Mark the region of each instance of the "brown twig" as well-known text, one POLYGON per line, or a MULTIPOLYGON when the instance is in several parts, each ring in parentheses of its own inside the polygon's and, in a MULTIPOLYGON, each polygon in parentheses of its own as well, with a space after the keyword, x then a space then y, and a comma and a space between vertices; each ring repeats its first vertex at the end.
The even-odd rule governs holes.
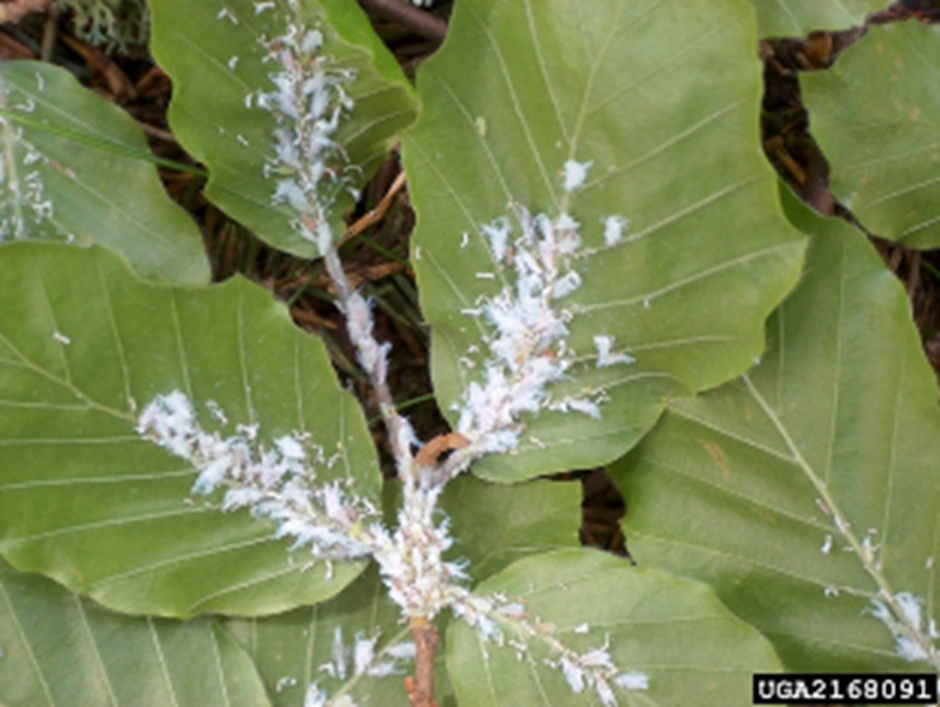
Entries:
POLYGON ((119 66, 98 49, 66 34, 61 34, 61 41, 84 58, 91 70, 103 76, 108 86, 108 90, 114 98, 120 100, 132 100, 138 97, 133 83, 119 66))
POLYGON ((58 32, 58 22, 60 14, 60 9, 56 6, 52 6, 49 11, 44 28, 41 49, 41 61, 49 63, 52 57, 58 32))
POLYGON ((447 25, 445 21, 402 0, 359 0, 361 6, 368 11, 381 18, 399 23, 419 35, 432 40, 439 44, 444 41, 447 31, 447 25))
POLYGON ((166 129, 157 127, 138 120, 138 124, 144 133, 149 136, 172 145, 177 145, 178 142, 174 134, 170 131, 166 129))
POLYGON ((317 314, 297 307, 292 307, 290 311, 292 316, 296 321, 307 324, 334 330, 339 327, 336 323, 317 314))
POLYGON ((381 220, 390 207, 396 194, 399 192, 406 182, 406 176, 404 172, 400 172, 387 192, 376 206, 351 225, 347 229, 339 240, 336 247, 338 248, 370 226, 381 220))
POLYGON ((37 56, 34 51, 4 32, 0 32, 0 61, 4 60, 27 59, 33 59, 37 56))
POLYGON ((434 665, 436 650, 438 642, 438 634, 432 623, 425 618, 413 617, 409 622, 416 649, 416 667, 415 678, 406 678, 405 685, 411 707, 437 707, 434 697, 433 683, 434 679, 434 665))
POLYGON ((451 451, 464 448, 471 444, 470 440, 466 437, 458 432, 452 432, 439 435, 427 443, 418 453, 415 457, 415 462, 417 466, 425 468, 430 468, 436 464, 440 456, 451 451))

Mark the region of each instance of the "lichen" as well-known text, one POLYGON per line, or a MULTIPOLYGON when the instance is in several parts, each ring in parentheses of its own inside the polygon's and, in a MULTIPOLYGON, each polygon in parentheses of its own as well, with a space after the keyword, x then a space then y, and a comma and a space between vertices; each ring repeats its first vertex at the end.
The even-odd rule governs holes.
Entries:
POLYGON ((77 36, 110 52, 127 52, 130 48, 145 46, 149 38, 150 28, 150 15, 145 0, 57 0, 57 6, 63 10, 74 12, 73 21, 77 36))

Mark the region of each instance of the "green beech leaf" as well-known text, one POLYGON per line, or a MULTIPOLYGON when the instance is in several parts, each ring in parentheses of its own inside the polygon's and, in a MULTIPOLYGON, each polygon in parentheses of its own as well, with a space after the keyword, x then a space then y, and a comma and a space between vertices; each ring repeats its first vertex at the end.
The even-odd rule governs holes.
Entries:
MULTIPOLYGON (((414 675, 414 660, 393 658, 386 652, 413 641, 409 629, 402 624, 398 607, 390 602, 374 564, 338 596, 322 604, 271 617, 228 620, 226 628, 251 656, 263 678, 275 707, 298 707, 312 682, 335 700, 348 693, 359 705, 371 704, 386 707, 407 707, 409 701, 403 686, 404 675, 414 675), (357 642, 374 639, 374 660, 363 672, 356 674, 355 649, 357 642), (380 664, 394 669, 393 673, 381 677, 371 674, 381 671, 380 664), (346 673, 345 679, 338 674, 338 662, 344 662, 346 673)), ((455 703, 444 666, 442 642, 435 678, 436 701, 440 707, 454 707, 455 703)))
POLYGON ((836 31, 846 29, 863 23, 867 15, 885 7, 886 3, 880 0, 750 0, 758 19, 758 31, 761 37, 803 37, 814 31, 836 31))
POLYGON ((535 481, 508 487, 485 482, 471 476, 464 476, 450 481, 440 504, 452 521, 455 544, 451 554, 469 561, 468 573, 477 581, 498 572, 516 560, 536 552, 579 546, 578 531, 581 524, 582 484, 575 482, 535 481))
POLYGON ((47 238, 83 244, 98 243, 121 253, 141 277, 188 284, 205 284, 209 279, 209 269, 199 231, 188 215, 165 195, 143 134, 131 118, 113 104, 81 86, 67 70, 39 62, 17 61, 0 64, 0 240, 47 238))
POLYGON ((211 619, 200 618, 186 623, 147 617, 130 617, 114 614, 61 588, 47 578, 15 571, 0 559, 0 704, 10 707, 167 707, 204 707, 208 705, 229 705, 233 707, 265 707, 269 704, 263 686, 248 655, 211 619))
POLYGON ((754 53, 757 40, 747 7, 733 0, 668 4, 616 1, 586 10, 582 4, 559 1, 544 3, 467 0, 456 5, 446 45, 419 70, 420 123, 404 137, 403 148, 413 202, 419 215, 413 256, 424 312, 431 326, 434 386, 445 412, 455 424, 471 382, 482 382, 494 329, 480 309, 516 280, 509 259, 500 262, 483 227, 511 213, 510 202, 555 219, 565 208, 580 225, 583 248, 571 259, 582 285, 558 304, 571 314, 566 352, 573 360, 566 379, 550 388, 555 401, 584 394, 602 399, 600 422, 580 413, 542 410, 536 419, 526 419, 515 455, 489 455, 473 468, 487 479, 518 480, 557 470, 590 467, 621 456, 654 423, 667 399, 718 384, 742 372, 763 348, 763 320, 793 284, 800 267, 803 241, 780 216, 774 177, 758 149, 760 69, 754 53), (615 336, 615 347, 636 362, 598 368, 596 336, 615 336), (584 188, 566 194, 561 173, 567 161, 590 163, 584 188), (629 220, 619 243, 608 246, 605 220, 611 217, 629 220))
MULTIPOLYGON (((189 152, 207 165, 212 175, 205 191, 208 198, 273 246, 305 258, 318 254, 313 244, 301 236, 294 221, 297 215, 287 202, 274 203, 282 165, 275 151, 275 120, 270 110, 260 107, 259 96, 277 91, 272 78, 284 69, 271 57, 273 40, 285 36, 291 27, 321 31, 323 38, 322 54, 332 67, 352 70, 356 76, 344 89, 355 105, 334 136, 355 169, 351 186, 362 187, 372 170, 385 158, 398 133, 412 122, 415 111, 414 98, 399 68, 372 30, 362 9, 347 0, 301 0, 272 3, 253 0, 210 0, 193 3, 186 0, 155 0, 150 4, 153 24, 151 48, 159 63, 175 81, 169 117, 174 133, 189 152)), ((342 215, 355 201, 345 190, 332 208, 330 220, 335 235, 342 232, 342 215)))
MULTIPOLYGON (((523 602, 527 616, 555 629, 548 634, 579 653, 606 646, 613 663, 620 672, 638 671, 649 677, 648 691, 630 691, 612 686, 618 705, 687 705, 692 695, 696 705, 737 705, 750 693, 751 673, 781 669, 773 649, 759 633, 733 616, 705 585, 639 567, 600 551, 573 549, 522 559, 475 588, 476 594, 503 593, 511 601, 523 602)), ((602 705, 600 698, 588 685, 580 695, 574 695, 560 669, 546 667, 545 660, 557 661, 559 656, 536 640, 529 640, 529 648, 517 658, 517 649, 508 642, 516 637, 506 628, 505 645, 483 640, 462 621, 453 621, 448 629, 447 666, 460 703, 480 707, 511 705, 602 705)))
POLYGON ((940 507, 940 418, 937 411, 935 377, 924 359, 903 290, 862 235, 838 220, 824 221, 795 206, 797 220, 813 233, 804 278, 768 325, 769 350, 759 365, 741 379, 693 400, 675 400, 658 427, 628 456, 610 470, 627 494, 630 510, 624 521, 632 553, 641 565, 659 567, 707 581, 734 613, 759 628, 773 643, 790 671, 869 672, 918 669, 895 654, 904 644, 876 617, 879 602, 891 610, 922 601, 920 632, 929 638, 939 596, 935 558, 940 559, 936 521, 940 507))
POLYGON ((940 96, 936 89, 940 73, 940 28, 911 21, 871 27, 867 35, 846 50, 830 70, 801 76, 803 96, 811 115, 813 133, 831 165, 830 186, 837 199, 847 207, 871 233, 915 247, 928 248, 940 246, 940 133, 936 127, 940 119, 940 96))
POLYGON ((137 281, 116 257, 98 248, 80 249, 55 244, 23 243, 0 248, 0 310, 9 314, 0 323, 0 549, 18 569, 44 573, 106 605, 121 611, 179 616, 209 611, 243 614, 273 613, 331 597, 361 571, 361 563, 336 565, 332 579, 323 564, 302 571, 311 559, 308 549, 288 553, 289 540, 273 541, 273 526, 243 510, 221 513, 219 496, 190 496, 197 473, 190 463, 136 434, 137 415, 157 396, 180 390, 193 402, 201 427, 229 438, 238 424, 256 424, 261 445, 298 430, 338 459, 330 470, 317 466, 320 481, 351 479, 355 494, 378 501, 380 479, 374 452, 358 403, 337 383, 322 343, 300 331, 267 292, 241 278, 208 289, 156 286, 137 281), (211 413, 212 400, 229 420, 225 425, 211 413))

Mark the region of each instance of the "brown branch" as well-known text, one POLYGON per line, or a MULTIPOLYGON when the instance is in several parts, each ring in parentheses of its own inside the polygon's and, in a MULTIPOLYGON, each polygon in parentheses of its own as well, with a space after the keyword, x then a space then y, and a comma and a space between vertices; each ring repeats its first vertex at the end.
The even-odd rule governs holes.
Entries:
POLYGON ((435 654, 438 642, 438 634, 432 623, 428 619, 417 617, 412 617, 409 622, 416 649, 416 672, 414 678, 406 678, 405 685, 411 707, 437 707, 433 691, 435 654))
POLYGON ((66 34, 62 34, 60 38, 63 43, 82 56, 93 71, 102 75, 107 83, 109 91, 114 98, 120 100, 132 100, 138 97, 133 83, 124 72, 119 65, 106 56, 100 49, 80 41, 66 34))
POLYGON ((51 61, 58 32, 59 18, 61 11, 58 6, 52 6, 49 11, 46 20, 43 32, 40 57, 42 61, 48 63, 51 61))
POLYGON ((349 227, 339 240, 335 247, 339 248, 349 240, 363 231, 381 220, 390 207, 396 195, 404 185, 406 181, 406 176, 404 172, 400 172, 387 192, 383 197, 377 206, 365 214, 349 227))
POLYGON ((439 435, 427 443, 419 452, 415 457, 415 462, 418 467, 429 468, 437 464, 439 457, 444 454, 452 451, 466 447, 471 444, 470 440, 458 432, 452 432, 439 435))
POLYGON ((439 44, 443 42, 447 33, 447 23, 439 17, 417 8, 404 0, 358 0, 363 8, 377 16, 400 24, 421 36, 434 41, 439 44))
POLYGON ((0 61, 6 60, 25 59, 36 59, 36 53, 23 44, 4 32, 0 32, 0 61))

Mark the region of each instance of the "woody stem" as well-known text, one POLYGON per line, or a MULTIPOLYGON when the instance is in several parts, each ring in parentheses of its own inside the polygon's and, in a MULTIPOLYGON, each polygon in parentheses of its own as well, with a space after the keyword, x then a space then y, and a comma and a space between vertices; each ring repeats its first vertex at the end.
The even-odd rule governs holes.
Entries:
POLYGON ((414 682, 409 691, 409 696, 411 707, 437 707, 434 697, 433 681, 434 677, 434 664, 438 638, 437 630, 428 619, 420 617, 412 617, 409 622, 416 649, 416 666, 414 682))

